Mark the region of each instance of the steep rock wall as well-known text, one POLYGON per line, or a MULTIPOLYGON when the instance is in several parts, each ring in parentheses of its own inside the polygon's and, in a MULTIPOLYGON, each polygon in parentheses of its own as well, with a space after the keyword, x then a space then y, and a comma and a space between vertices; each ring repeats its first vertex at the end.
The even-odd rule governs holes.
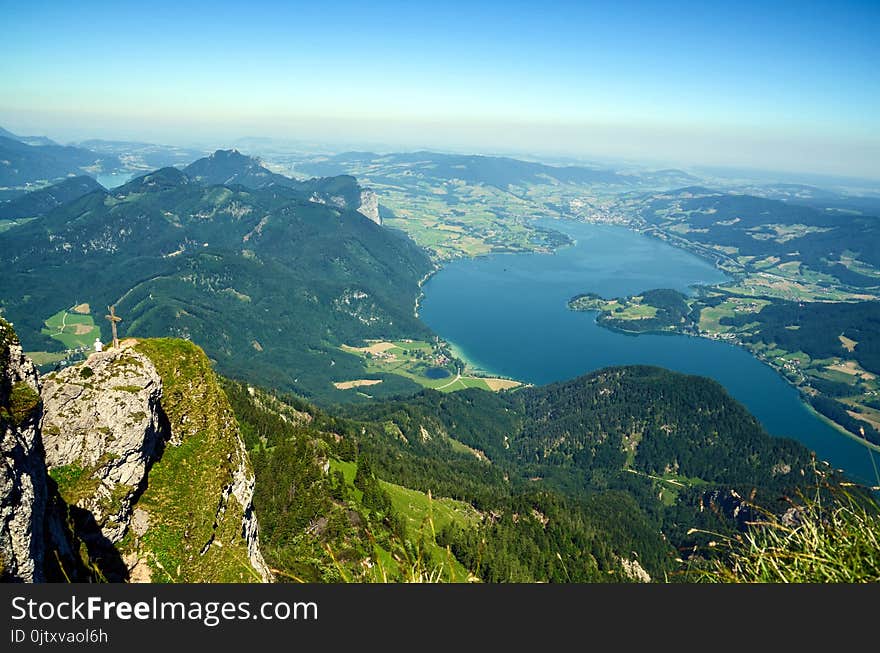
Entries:
POLYGON ((10 324, 0 318, 0 578, 11 581, 36 582, 43 580, 44 534, 46 499, 46 470, 39 430, 42 413, 39 376, 33 363, 23 355, 22 348, 10 324))

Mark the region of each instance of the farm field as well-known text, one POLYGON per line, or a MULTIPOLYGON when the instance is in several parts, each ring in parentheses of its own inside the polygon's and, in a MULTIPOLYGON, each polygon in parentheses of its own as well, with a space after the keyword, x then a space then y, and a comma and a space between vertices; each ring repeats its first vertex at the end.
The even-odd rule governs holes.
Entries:
MULTIPOLYGON (((444 343, 432 343, 414 340, 402 340, 398 341, 372 341, 365 347, 342 346, 341 350, 360 356, 364 361, 366 374, 395 374, 409 379, 425 387, 444 392, 449 392, 470 388, 478 388, 489 391, 496 391, 514 388, 522 384, 517 381, 509 379, 477 376, 467 374, 463 364, 454 358, 444 343)), ((379 379, 357 379, 333 383, 335 387, 343 390, 369 386, 378 383, 379 379)))
POLYGON ((100 337, 100 329, 95 323, 87 304, 83 304, 67 309, 61 310, 45 320, 45 325, 41 332, 62 343, 66 349, 87 348, 91 347, 96 337, 100 337))

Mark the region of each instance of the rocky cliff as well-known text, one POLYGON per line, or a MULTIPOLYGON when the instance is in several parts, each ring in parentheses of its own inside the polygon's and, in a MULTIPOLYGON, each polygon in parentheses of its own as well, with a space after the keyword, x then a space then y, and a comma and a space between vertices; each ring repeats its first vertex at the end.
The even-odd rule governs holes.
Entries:
POLYGON ((13 581, 36 582, 43 580, 44 530, 47 486, 46 481, 46 470, 39 430, 41 417, 40 384, 37 372, 32 362, 23 355, 21 346, 10 324, 0 318, 0 578, 13 581))
POLYGON ((178 340, 125 341, 120 348, 92 354, 85 362, 46 376, 42 383, 8 327, 0 354, 0 420, 4 466, 0 480, 0 549, 6 578, 28 581, 50 579, 152 582, 261 582, 271 577, 259 550, 257 521, 253 508, 254 475, 232 411, 203 351, 193 344, 178 340))
POLYGON ((129 347, 92 354, 86 362, 47 376, 43 384, 44 416, 42 434, 47 465, 67 501, 91 512, 102 536, 115 543, 122 539, 129 527, 134 503, 145 485, 148 468, 158 459, 168 434, 160 419, 162 382, 152 362, 144 355, 129 347))
POLYGON ((379 212, 379 207, 378 196, 374 191, 367 189, 363 189, 360 195, 360 204, 357 211, 377 224, 381 225, 382 221, 379 212))

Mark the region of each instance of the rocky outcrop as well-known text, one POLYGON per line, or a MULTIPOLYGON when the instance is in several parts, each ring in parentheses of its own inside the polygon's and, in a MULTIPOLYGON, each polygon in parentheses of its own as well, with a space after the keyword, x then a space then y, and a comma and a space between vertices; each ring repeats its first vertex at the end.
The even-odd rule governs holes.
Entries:
POLYGON ((640 564, 638 559, 628 560, 625 558, 620 558, 621 568, 625 576, 634 582, 649 583, 652 581, 651 577, 645 569, 640 564))
POLYGON ((10 324, 0 318, 0 579, 13 581, 36 582, 43 580, 44 532, 46 501, 46 469, 39 433, 41 410, 39 377, 33 363, 23 355, 22 348, 10 324))
POLYGON ((30 582, 46 580, 164 582, 265 582, 272 578, 259 549, 258 525, 253 506, 254 476, 234 415, 204 352, 189 342, 171 339, 123 342, 122 347, 92 354, 86 361, 40 380, 35 367, 24 355, 11 327, 0 319, 0 538, 0 559, 3 579, 30 582))
POLYGON ((360 196, 360 204, 357 211, 375 223, 381 225, 382 221, 379 212, 379 207, 378 196, 374 191, 367 189, 362 189, 360 196))
POLYGON ((46 377, 43 387, 44 416, 43 440, 47 463, 66 501, 90 512, 103 537, 115 544, 127 533, 135 499, 143 489, 148 469, 160 454, 165 441, 170 435, 160 422, 161 380, 154 366, 148 358, 129 347, 92 354, 86 362, 46 377))

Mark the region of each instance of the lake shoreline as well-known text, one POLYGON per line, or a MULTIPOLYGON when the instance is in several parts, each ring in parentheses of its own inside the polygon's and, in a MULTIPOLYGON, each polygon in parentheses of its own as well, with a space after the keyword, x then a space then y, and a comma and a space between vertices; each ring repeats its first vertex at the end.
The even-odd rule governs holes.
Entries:
POLYGON ((705 337, 677 338, 673 336, 698 334, 663 331, 656 333, 618 333, 567 307, 570 297, 590 289, 605 297, 628 296, 649 288, 670 287, 689 294, 693 286, 717 286, 729 278, 719 267, 694 253, 621 225, 606 225, 570 220, 546 220, 544 225, 566 233, 572 242, 554 250, 552 254, 522 253, 475 257, 445 262, 424 284, 419 318, 448 344, 457 357, 476 374, 508 378, 536 386, 574 378, 605 367, 645 364, 715 379, 756 416, 770 434, 796 439, 855 478, 869 480, 875 477, 863 440, 846 437, 834 426, 819 418, 792 384, 753 353, 725 339, 705 337))
MULTIPOLYGON (((723 340, 746 350, 752 357, 775 371, 780 378, 797 391, 802 404, 810 411, 841 434, 874 451, 880 453, 880 446, 848 430, 841 424, 816 410, 806 398, 801 385, 791 380, 779 367, 758 354, 736 338, 726 339, 719 338, 700 332, 685 331, 675 327, 663 329, 629 330, 616 325, 607 324, 601 317, 603 313, 598 309, 581 310, 569 307, 569 310, 596 313, 595 323, 601 327, 624 335, 637 336, 643 334, 664 335, 680 335, 697 337, 712 340, 723 340)), ((690 246, 678 238, 659 238, 657 233, 665 233, 656 228, 643 230, 629 225, 619 225, 631 231, 651 238, 680 250, 688 252, 712 265, 719 271, 729 276, 734 277, 741 273, 735 273, 720 266, 721 256, 707 251, 700 247, 690 246)), ((720 287, 716 284, 706 287, 710 289, 720 287)), ((587 222, 585 224, 599 224, 587 222)))

